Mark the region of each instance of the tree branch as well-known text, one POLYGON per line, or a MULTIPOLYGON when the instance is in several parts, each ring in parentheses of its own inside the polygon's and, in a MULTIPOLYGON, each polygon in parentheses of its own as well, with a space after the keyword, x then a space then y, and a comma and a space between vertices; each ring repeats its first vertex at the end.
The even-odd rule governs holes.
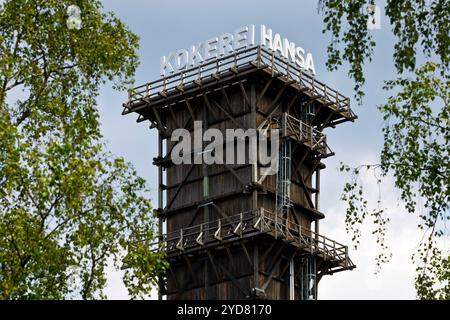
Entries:
MULTIPOLYGON (((13 61, 15 60, 19 46, 20 43, 22 39, 24 30, 21 28, 17 35, 16 40, 14 46, 13 52, 11 54, 13 61)), ((9 80, 5 74, 2 87, 2 92, 0 92, 0 105, 2 105, 5 99, 6 95, 6 90, 9 80)))

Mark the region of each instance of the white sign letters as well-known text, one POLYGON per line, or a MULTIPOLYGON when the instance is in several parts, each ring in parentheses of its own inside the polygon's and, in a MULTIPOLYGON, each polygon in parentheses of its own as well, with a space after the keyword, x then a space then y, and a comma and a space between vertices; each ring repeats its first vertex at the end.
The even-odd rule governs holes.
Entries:
MULTIPOLYGON (((255 46, 255 25, 250 25, 237 29, 233 34, 227 33, 192 46, 188 49, 181 49, 161 58, 160 72, 162 76, 178 72, 201 64, 208 61, 219 58, 225 55, 239 50, 245 48, 255 46)), ((272 30, 261 24, 260 28, 258 45, 262 46, 272 51, 313 75, 316 75, 312 54, 308 52, 305 58, 305 50, 301 47, 290 41, 286 38, 281 38, 280 34, 276 33, 274 34, 272 30)))

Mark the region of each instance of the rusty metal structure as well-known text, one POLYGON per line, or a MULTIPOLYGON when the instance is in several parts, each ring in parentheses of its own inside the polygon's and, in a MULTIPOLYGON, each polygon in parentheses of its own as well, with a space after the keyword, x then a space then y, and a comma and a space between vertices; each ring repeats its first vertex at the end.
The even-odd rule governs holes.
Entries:
POLYGON ((280 299, 316 299, 318 284, 325 275, 356 268, 349 257, 347 247, 320 234, 319 222, 325 215, 319 211, 320 171, 325 167, 321 160, 334 154, 328 145, 324 129, 356 118, 350 107, 350 100, 291 63, 260 46, 254 46, 135 88, 129 92, 128 101, 123 104, 123 114, 138 113, 138 122, 148 121, 159 131, 158 156, 153 159, 159 173, 157 214, 160 220, 159 237, 156 250, 166 251, 170 267, 165 277, 160 280, 160 294, 170 299, 246 299, 257 298, 280 299), (175 144, 170 138, 174 129, 183 128, 192 131, 196 120, 201 120, 204 128, 216 128, 223 131, 228 128, 259 129, 265 132, 277 127, 281 133, 278 173, 274 175, 261 175, 260 164, 223 165, 189 164, 174 165, 169 156, 175 144))

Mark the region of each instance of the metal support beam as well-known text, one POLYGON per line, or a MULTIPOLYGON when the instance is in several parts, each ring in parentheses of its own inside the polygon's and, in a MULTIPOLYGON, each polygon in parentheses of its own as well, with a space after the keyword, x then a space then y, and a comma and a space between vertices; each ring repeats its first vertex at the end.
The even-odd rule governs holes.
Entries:
POLYGON ((215 263, 222 271, 232 282, 235 287, 237 288, 243 293, 244 297, 248 297, 249 296, 249 292, 240 284, 230 271, 221 264, 215 260, 212 254, 209 254, 209 257, 213 263, 215 263))
POLYGON ((273 258, 272 266, 271 266, 270 270, 269 277, 266 281, 262 287, 262 290, 265 291, 270 283, 270 282, 272 279, 276 270, 276 268, 280 261, 279 262, 279 258, 285 246, 284 242, 279 248, 274 257, 273 258))
POLYGON ((182 181, 178 186, 174 193, 174 194, 170 200, 169 204, 165 207, 168 209, 170 209, 179 192, 186 181, 190 175, 195 165, 196 164, 191 164, 191 165, 188 171, 184 177, 182 181))
POLYGON ((274 78, 270 78, 269 80, 264 87, 259 96, 257 100, 256 101, 256 106, 259 106, 259 104, 261 101, 261 100, 266 92, 270 86, 274 78))

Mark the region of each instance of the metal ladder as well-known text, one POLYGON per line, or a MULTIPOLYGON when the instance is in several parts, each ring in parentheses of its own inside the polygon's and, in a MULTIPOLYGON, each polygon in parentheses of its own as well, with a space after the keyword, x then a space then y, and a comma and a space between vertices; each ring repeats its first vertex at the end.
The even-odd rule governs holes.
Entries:
POLYGON ((284 229, 282 223, 278 224, 281 226, 279 231, 283 234, 287 232, 287 220, 289 211, 292 205, 290 200, 291 170, 291 143, 288 139, 284 139, 280 144, 279 159, 279 164, 277 176, 276 203, 276 214, 277 220, 281 222, 285 222, 284 229))

